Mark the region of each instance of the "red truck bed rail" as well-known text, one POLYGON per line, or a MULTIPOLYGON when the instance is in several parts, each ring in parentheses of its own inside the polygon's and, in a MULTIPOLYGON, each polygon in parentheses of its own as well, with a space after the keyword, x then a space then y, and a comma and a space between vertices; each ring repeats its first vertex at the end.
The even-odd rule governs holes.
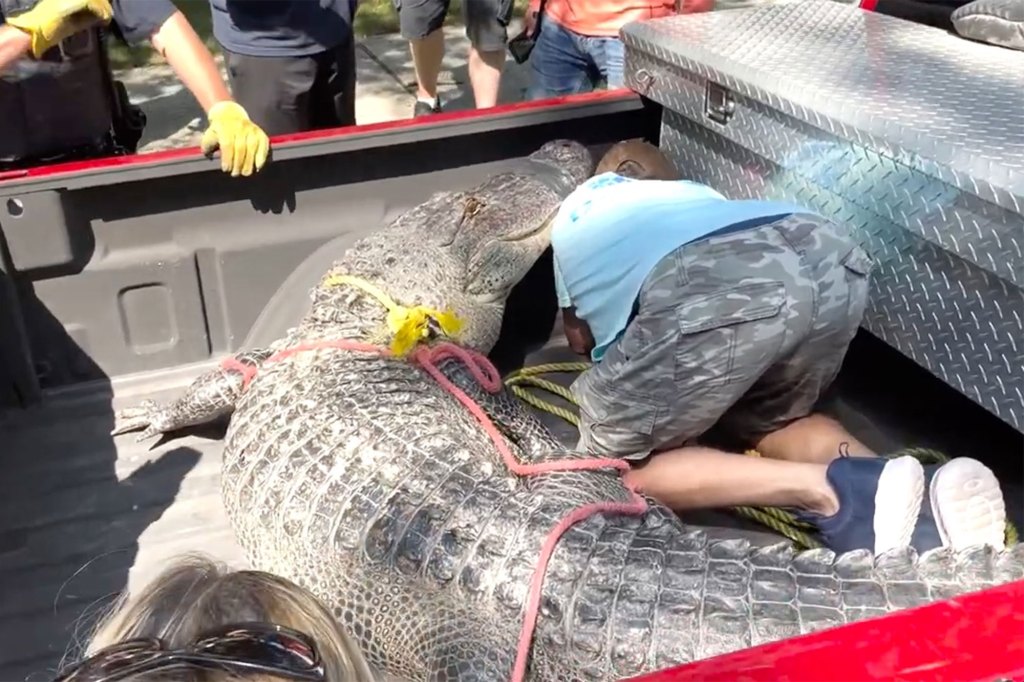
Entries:
POLYGON ((635 678, 629 682, 850 682, 890 680, 902 682, 988 682, 1024 680, 1024 580, 940 602, 816 633, 764 645, 635 678))
MULTIPOLYGON (((598 102, 620 102, 624 104, 638 99, 637 95, 627 90, 605 90, 578 95, 502 105, 483 110, 469 110, 439 113, 428 118, 405 119, 341 128, 334 128, 272 137, 272 160, 291 158, 289 147, 302 147, 301 154, 307 154, 311 144, 340 142, 355 137, 366 137, 419 128, 429 129, 432 134, 453 126, 484 125, 496 118, 512 117, 513 121, 517 114, 549 111, 554 116, 569 109, 586 108, 598 102)), ((198 147, 186 147, 142 154, 109 157, 44 165, 26 169, 0 171, 0 185, 7 181, 80 176, 84 174, 154 166, 166 167, 169 162, 204 162, 208 166, 213 162, 205 160, 198 147)))

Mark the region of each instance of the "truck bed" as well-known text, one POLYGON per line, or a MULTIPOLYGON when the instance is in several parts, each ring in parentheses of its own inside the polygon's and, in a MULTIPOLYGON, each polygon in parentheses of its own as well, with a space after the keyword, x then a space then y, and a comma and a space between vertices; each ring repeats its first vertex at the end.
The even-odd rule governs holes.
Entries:
MULTIPOLYGON (((113 397, 99 386, 53 400, 40 409, 9 414, 4 425, 9 435, 4 438, 5 473, 0 489, 0 562, 4 596, 0 610, 0 680, 47 680, 41 672, 56 666, 65 646, 77 635, 85 637, 93 615, 121 590, 145 584, 171 558, 184 552, 200 551, 240 567, 246 562, 232 535, 220 503, 218 483, 222 429, 215 428, 158 445, 136 443, 133 433, 111 439, 112 410, 153 395, 159 400, 174 396, 202 367, 193 367, 159 376, 116 383, 113 397)), ((906 445, 929 445, 950 453, 975 455, 998 469, 1013 519, 1018 528, 1024 523, 1020 434, 876 340, 866 336, 858 340, 840 378, 836 414, 866 443, 883 451, 906 445), (892 386, 878 386, 881 376, 892 386)), ((683 517, 722 537, 743 536, 758 544, 781 539, 761 527, 727 514, 703 513, 683 517)), ((554 333, 551 342, 533 350, 525 357, 525 366, 576 359, 554 333)), ((570 445, 574 440, 572 427, 546 413, 538 413, 570 445)))
MULTIPOLYGON (((453 115, 432 126, 402 125, 278 146, 279 172, 293 182, 292 207, 262 213, 221 180, 208 162, 171 154, 139 166, 77 168, 71 175, 43 174, 0 185, 0 208, 10 199, 45 208, 45 192, 59 191, 64 218, 36 225, 48 237, 12 230, 9 218, 0 213, 8 250, 0 280, 0 293, 19 307, 0 306, 0 379, 8 405, 0 417, 0 680, 48 680, 70 643, 86 639, 97 614, 120 592, 147 583, 171 556, 200 551, 239 567, 245 564, 220 505, 219 483, 222 425, 158 443, 136 443, 134 433, 112 439, 113 411, 148 397, 164 400, 174 396, 196 375, 242 345, 267 299, 310 252, 339 232, 367 230, 433 192, 466 186, 555 136, 573 137, 593 145, 597 154, 610 142, 634 136, 657 140, 657 115, 636 98, 598 96, 544 109, 522 106, 466 122, 453 115), (342 215, 344 198, 358 191, 362 206, 377 206, 374 215, 342 215), (167 339, 132 337, 140 319, 167 331, 167 339), (162 285, 163 293, 125 304, 126 292, 151 290, 162 285), (68 233, 65 263, 53 234, 68 233), (342 171, 370 180, 336 182, 342 171), (10 267, 20 257, 32 267, 10 267), (166 298, 170 317, 159 316, 166 298)), ((838 381, 833 411, 859 437, 882 452, 906 445, 923 445, 984 460, 1001 475, 1014 523, 1024 524, 1022 436, 885 345, 862 332, 838 381)), ((506 330, 493 356, 502 372, 525 365, 578 359, 561 343, 548 261, 545 257, 515 291, 506 319, 506 330)), ((701 513, 685 517, 723 537, 742 535, 759 544, 779 540, 767 530, 726 513, 701 513)), ((540 414, 568 445, 576 440, 572 428, 555 417, 540 414)), ((566 385, 571 377, 551 377, 566 385)))

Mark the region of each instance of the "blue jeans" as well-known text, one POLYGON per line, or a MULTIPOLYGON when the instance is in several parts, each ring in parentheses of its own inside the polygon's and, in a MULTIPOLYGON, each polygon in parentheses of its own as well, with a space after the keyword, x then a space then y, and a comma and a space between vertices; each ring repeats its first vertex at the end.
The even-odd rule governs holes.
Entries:
POLYGON ((613 37, 592 37, 579 34, 562 27, 546 17, 542 17, 540 31, 529 59, 531 67, 531 81, 525 96, 530 100, 581 93, 593 90, 602 78, 606 80, 609 90, 624 86, 623 66, 624 58, 624 48, 620 39, 613 37))

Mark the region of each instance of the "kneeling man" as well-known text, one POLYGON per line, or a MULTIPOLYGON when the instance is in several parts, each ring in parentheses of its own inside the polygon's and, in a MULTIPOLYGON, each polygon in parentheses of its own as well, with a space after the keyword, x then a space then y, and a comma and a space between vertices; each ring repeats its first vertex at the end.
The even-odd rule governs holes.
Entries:
POLYGON ((571 387, 580 408, 581 449, 595 456, 619 456, 635 463, 628 477, 638 489, 676 510, 750 505, 786 507, 818 527, 826 544, 837 552, 867 547, 877 553, 912 543, 920 552, 943 544, 961 547, 985 541, 1002 547, 1005 508, 996 478, 982 464, 966 457, 926 470, 913 457, 880 458, 838 423, 816 411, 823 394, 836 377, 866 309, 871 259, 843 228, 798 205, 773 201, 729 200, 706 185, 680 180, 670 161, 651 145, 631 140, 611 148, 592 177, 564 201, 552 231, 557 293, 570 345, 596 362, 571 387), (697 444, 698 437, 727 433, 738 449, 755 448, 763 457, 747 457, 697 444))

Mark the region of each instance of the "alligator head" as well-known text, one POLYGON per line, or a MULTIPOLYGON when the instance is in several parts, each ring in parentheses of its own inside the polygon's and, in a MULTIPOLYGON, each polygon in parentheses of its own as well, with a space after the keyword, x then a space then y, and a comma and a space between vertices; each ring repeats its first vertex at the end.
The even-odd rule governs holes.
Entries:
POLYGON ((330 325, 332 334, 366 338, 381 333, 387 313, 379 301, 353 285, 332 285, 336 275, 350 275, 372 283, 401 305, 409 307, 420 305, 439 310, 452 310, 463 322, 457 341, 485 353, 497 341, 506 299, 514 286, 526 275, 550 244, 550 224, 562 200, 593 172, 594 160, 588 149, 575 141, 557 140, 547 143, 513 168, 485 179, 473 189, 439 193, 401 215, 387 227, 357 242, 334 266, 313 292, 313 304, 308 323, 314 326, 330 325))

